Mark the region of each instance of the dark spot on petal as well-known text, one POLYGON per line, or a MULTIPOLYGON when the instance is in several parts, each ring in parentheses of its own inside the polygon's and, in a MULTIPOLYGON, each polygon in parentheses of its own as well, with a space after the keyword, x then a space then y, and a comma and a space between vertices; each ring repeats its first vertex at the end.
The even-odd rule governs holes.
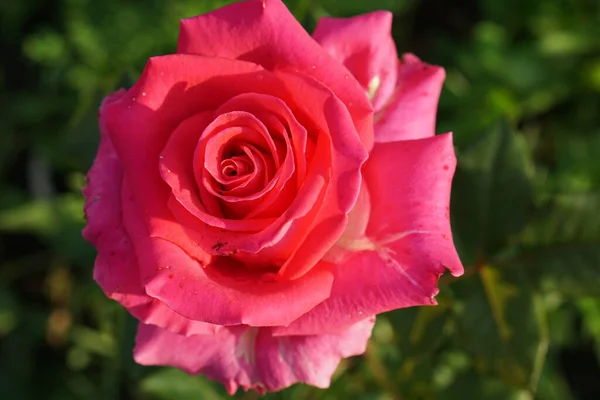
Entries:
POLYGON ((227 245, 227 242, 217 242, 212 248, 213 250, 218 251, 224 246, 227 245))
POLYGON ((174 275, 175 274, 171 273, 168 275, 169 279, 173 279, 174 275))

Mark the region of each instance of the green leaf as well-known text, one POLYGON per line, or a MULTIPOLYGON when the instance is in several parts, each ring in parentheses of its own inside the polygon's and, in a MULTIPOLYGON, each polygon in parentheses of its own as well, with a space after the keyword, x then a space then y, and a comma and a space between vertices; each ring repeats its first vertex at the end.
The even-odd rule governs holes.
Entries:
POLYGON ((474 371, 470 371, 465 374, 460 376, 450 387, 439 395, 436 399, 441 400, 476 399, 495 400, 532 400, 533 398, 527 391, 516 389, 507 385, 499 379, 488 377, 483 377, 474 371))
POLYGON ((220 400, 225 398, 225 396, 221 396, 217 390, 208 382, 204 378, 196 376, 191 376, 182 371, 170 368, 166 368, 154 373, 142 380, 140 384, 141 391, 145 394, 153 396, 154 399, 161 400, 196 400, 200 399, 205 400, 220 400))
POLYGON ((517 257, 503 262, 506 267, 512 270, 524 270, 534 283, 545 290, 557 290, 564 295, 575 298, 585 295, 600 296, 600 243, 579 243, 548 245, 529 249, 517 257))
POLYGON ((555 243, 586 242, 600 241, 600 214, 598 210, 600 206, 600 193, 592 192, 584 192, 582 193, 562 193, 554 195, 538 209, 526 227, 519 236, 520 242, 528 246, 550 245, 555 243))
POLYGON ((591 298, 582 298, 576 303, 583 317, 583 323, 585 330, 589 337, 595 339, 600 343, 600 300, 591 298))
POLYGON ((83 211, 84 199, 80 194, 70 193, 51 200, 32 201, 0 212, 0 232, 25 232, 35 234, 46 240, 56 253, 67 257, 78 262, 82 265, 88 265, 92 263, 94 255, 92 247, 84 244, 80 234, 84 224, 83 211))
POLYGON ((481 373, 497 376, 507 384, 534 392, 542 368, 548 344, 548 337, 545 312, 541 298, 533 291, 522 273, 517 272, 510 274, 490 266, 482 266, 479 271, 478 279, 463 280, 453 285, 454 292, 464 301, 458 301, 455 306, 458 317, 458 334, 456 338, 458 345, 472 355, 476 369, 481 373))
POLYGON ((0 338, 1 338, 11 332, 16 326, 19 320, 21 314, 15 297, 10 288, 2 284, 0 287, 0 338))
POLYGON ((506 123, 500 123, 484 135, 475 143, 468 148, 458 152, 458 165, 453 185, 452 200, 452 216, 454 231, 463 247, 463 261, 468 264, 484 257, 506 242, 508 236, 519 232, 525 224, 532 204, 531 160, 524 139, 511 132, 506 123))
POLYGON ((440 301, 440 305, 433 307, 416 307, 401 309, 388 314, 397 339, 397 345, 404 357, 429 357, 441 344, 447 333, 445 329, 448 324, 450 317, 450 313, 448 307, 444 302, 440 301))
POLYGON ((600 190, 600 163, 597 161, 600 156, 600 131, 596 130, 585 132, 576 136, 571 130, 560 134, 555 135, 555 146, 559 149, 556 153, 556 184, 562 191, 569 192, 578 192, 596 190, 600 190))
POLYGON ((386 10, 398 12, 411 4, 412 0, 372 0, 368 2, 361 0, 322 0, 318 2, 328 14, 338 17, 347 16, 352 16, 373 11, 374 10, 386 10))
POLYGON ((83 222, 83 197, 75 194, 70 194, 56 199, 47 201, 43 200, 30 202, 11 209, 5 210, 0 214, 0 230, 7 231, 25 231, 34 232, 42 235, 46 235, 60 229, 62 224, 71 221, 83 222))
POLYGON ((559 366, 558 357, 552 356, 545 365, 541 376, 537 392, 537 398, 545 400, 573 400, 573 397, 570 392, 566 379, 562 376, 562 372, 559 366), (554 360, 555 357, 558 360, 554 360))

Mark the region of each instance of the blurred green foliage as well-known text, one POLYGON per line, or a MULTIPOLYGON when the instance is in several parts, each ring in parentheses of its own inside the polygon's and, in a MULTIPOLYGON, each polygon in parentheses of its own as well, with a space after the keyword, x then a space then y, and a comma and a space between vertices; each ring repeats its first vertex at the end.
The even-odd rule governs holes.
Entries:
MULTIPOLYGON (((400 310, 380 316, 366 356, 343 361, 328 391, 297 385, 267 399, 455 400, 459 399, 512 400, 579 400, 600 398, 600 2, 592 0, 291 0, 286 3, 310 31, 320 15, 348 16, 384 7, 395 13, 394 35, 400 52, 412 51, 429 62, 446 66, 447 78, 440 105, 439 132, 454 130, 459 162, 452 198, 452 221, 459 253, 466 266, 466 275, 458 280, 442 277, 438 307, 400 310)), ((218 384, 168 368, 143 368, 130 358, 136 322, 118 305, 105 298, 91 278, 94 250, 79 237, 83 222, 80 190, 98 145, 97 107, 102 97, 121 86, 127 87, 137 78, 148 56, 174 52, 179 18, 200 14, 225 4, 227 0, 25 0, 0 2, 0 24, 3 59, 0 76, 0 400, 63 399, 217 400, 227 397, 218 384)), ((239 393, 238 398, 257 399, 255 393, 239 393)))

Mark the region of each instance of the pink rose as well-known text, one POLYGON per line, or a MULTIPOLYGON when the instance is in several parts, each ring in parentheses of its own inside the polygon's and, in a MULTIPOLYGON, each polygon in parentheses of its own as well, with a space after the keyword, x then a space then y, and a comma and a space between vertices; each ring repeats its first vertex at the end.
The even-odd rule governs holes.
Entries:
POLYGON ((395 45, 391 36, 392 14, 384 11, 378 11, 348 19, 324 17, 320 19, 313 36, 333 57, 343 63, 359 82, 371 100, 375 114, 375 141, 379 143, 432 137, 435 133, 436 109, 445 76, 445 72, 443 68, 422 63, 414 54, 404 54, 401 63, 398 59, 395 45))
POLYGON ((346 20, 322 20, 314 35, 323 47, 308 35, 279 0, 250 0, 182 21, 177 54, 151 58, 138 82, 130 90, 121 90, 105 98, 100 110, 101 143, 85 191, 88 223, 83 235, 99 250, 93 275, 108 296, 118 301, 140 320, 134 358, 143 365, 171 365, 221 381, 232 394, 240 386, 262 392, 278 390, 300 381, 326 388, 340 359, 364 353, 376 314, 398 308, 435 303, 437 280, 447 267, 456 276, 463 271, 452 242, 448 216, 450 186, 455 164, 451 135, 433 136, 437 98, 443 77, 442 68, 427 68, 411 55, 399 66, 389 31, 390 14, 377 13, 346 20), (368 91, 379 120, 375 126, 368 91), (361 38, 351 37, 353 29, 360 29, 361 38))

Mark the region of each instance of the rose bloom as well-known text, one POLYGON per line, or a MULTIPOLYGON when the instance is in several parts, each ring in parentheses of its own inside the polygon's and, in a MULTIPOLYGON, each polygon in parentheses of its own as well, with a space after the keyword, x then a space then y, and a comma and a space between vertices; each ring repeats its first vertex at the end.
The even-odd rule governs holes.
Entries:
POLYGON ((450 134, 434 136, 436 107, 445 72, 406 54, 400 63, 390 34, 392 14, 383 11, 347 19, 322 18, 311 38, 279 0, 250 0, 182 21, 177 54, 151 58, 135 86, 107 96, 100 109, 101 142, 85 188, 87 224, 83 236, 99 250, 93 276, 108 296, 119 302, 140 321, 134 352, 136 362, 146 365, 169 365, 222 382, 231 394, 240 386, 262 392, 279 390, 299 381, 326 388, 341 358, 364 353, 377 313, 405 307, 435 304, 438 277, 448 268, 456 277, 464 272, 452 241, 448 207, 455 158, 450 134))

